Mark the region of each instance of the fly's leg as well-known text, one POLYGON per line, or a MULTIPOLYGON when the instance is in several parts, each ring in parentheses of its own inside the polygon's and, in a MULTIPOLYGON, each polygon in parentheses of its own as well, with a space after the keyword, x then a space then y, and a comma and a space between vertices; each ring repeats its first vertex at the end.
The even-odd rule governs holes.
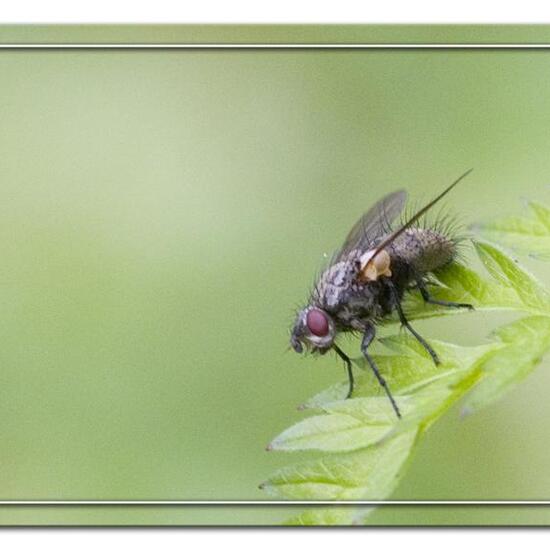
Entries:
POLYGON ((401 323, 417 340, 425 349, 429 354, 433 360, 436 365, 440 365, 440 361, 436 353, 426 340, 411 326, 405 315, 401 306, 400 299, 399 295, 395 287, 392 283, 389 283, 389 287, 391 291, 393 299, 393 302, 396 308, 401 323))
POLYGON ((473 305, 466 303, 459 303, 450 301, 438 300, 431 297, 426 286, 425 282, 418 278, 417 282, 417 286, 425 302, 445 307, 458 308, 466 308, 474 311, 473 305))
POLYGON ((385 391, 398 418, 401 418, 401 414, 397 405, 385 380, 379 371, 377 366, 373 359, 370 356, 368 352, 368 348, 375 336, 375 329, 373 325, 368 325, 363 337, 361 346, 361 350, 370 367, 378 381, 385 391))
POLYGON ((334 348, 338 356, 343 360, 346 365, 347 375, 348 373, 349 388, 348 392, 346 396, 346 399, 350 398, 353 392, 354 386, 354 379, 352 369, 352 364, 350 359, 338 346, 334 345, 334 348))

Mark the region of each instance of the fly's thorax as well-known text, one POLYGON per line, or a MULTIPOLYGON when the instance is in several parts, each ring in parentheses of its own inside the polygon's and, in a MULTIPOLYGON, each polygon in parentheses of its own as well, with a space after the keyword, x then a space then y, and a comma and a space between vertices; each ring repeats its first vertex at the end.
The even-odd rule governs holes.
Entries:
POLYGON ((356 281, 359 268, 358 258, 360 254, 354 251, 344 260, 336 263, 325 270, 321 275, 312 293, 311 302, 316 305, 328 311, 333 311, 338 309, 340 304, 346 301, 346 297, 354 286, 356 281))
POLYGON ((338 330, 362 330, 369 321, 377 318, 381 315, 380 298, 381 286, 380 281, 364 281, 359 277, 362 267, 360 261, 365 252, 358 250, 350 251, 347 259, 336 263, 323 272, 311 296, 310 305, 321 309, 329 314, 334 321, 338 330))
POLYGON ((399 262, 408 266, 418 273, 425 273, 436 270, 448 264, 454 257, 456 253, 456 243, 446 235, 432 229, 422 228, 409 228, 389 246, 391 256, 396 258, 399 262))

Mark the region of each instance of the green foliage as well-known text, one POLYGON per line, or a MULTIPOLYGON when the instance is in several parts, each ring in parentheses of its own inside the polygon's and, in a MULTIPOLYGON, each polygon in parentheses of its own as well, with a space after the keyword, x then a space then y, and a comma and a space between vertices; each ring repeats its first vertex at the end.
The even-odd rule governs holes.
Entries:
MULTIPOLYGON (((471 303, 476 309, 491 310, 512 310, 537 314, 547 314, 550 308, 550 294, 533 276, 519 266, 515 261, 498 249, 486 243, 474 242, 475 249, 483 265, 490 275, 490 279, 480 276, 477 272, 458 263, 453 264, 438 274, 438 286, 430 292, 436 298, 453 301, 471 303)), ((411 297, 410 306, 407 310, 409 318, 424 318, 461 312, 464 310, 444 308, 425 304, 420 296, 416 294, 411 297)))
MULTIPOLYGON (((303 405, 303 409, 315 411, 313 415, 285 430, 271 442, 267 449, 282 451, 321 451, 322 457, 285 467, 274 474, 260 486, 271 496, 278 499, 309 500, 382 500, 390 495, 398 482, 421 434, 452 405, 462 399, 462 413, 475 411, 501 397, 509 388, 522 379, 538 364, 550 347, 550 294, 538 281, 501 250, 485 242, 473 242, 476 252, 488 276, 482 276, 472 269, 456 263, 439 273, 432 294, 439 299, 470 303, 478 310, 511 310, 529 314, 496 330, 488 344, 471 347, 462 347, 444 342, 430 341, 442 361, 438 369, 416 340, 404 334, 381 339, 374 357, 395 396, 403 414, 403 420, 397 419, 387 399, 362 358, 353 360, 362 370, 356 377, 356 387, 353 399, 346 400, 347 381, 335 385, 313 397, 303 405)), ((550 258, 550 211, 543 206, 531 203, 536 219, 509 218, 484 226, 483 231, 523 250, 536 250, 539 258, 550 258)), ((372 507, 333 506, 329 508, 312 508, 289 520, 291 524, 314 525, 330 525, 362 523, 372 507)), ((414 293, 406 303, 407 314, 412 319, 454 314, 463 311, 424 304, 420 296, 414 293)))
POLYGON ((536 202, 529 202, 528 205, 532 211, 532 217, 509 216, 479 226, 479 230, 491 241, 500 242, 518 252, 524 253, 542 260, 550 261, 550 209, 536 202))

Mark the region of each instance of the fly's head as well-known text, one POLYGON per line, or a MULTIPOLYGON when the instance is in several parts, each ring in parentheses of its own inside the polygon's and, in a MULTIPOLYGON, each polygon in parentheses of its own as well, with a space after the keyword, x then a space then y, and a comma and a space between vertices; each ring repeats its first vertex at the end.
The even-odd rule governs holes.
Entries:
POLYGON ((334 322, 328 313, 321 309, 313 306, 307 306, 298 313, 295 323, 291 331, 290 343, 293 349, 298 353, 303 353, 304 345, 313 352, 317 351, 323 354, 332 347, 336 333, 334 322))

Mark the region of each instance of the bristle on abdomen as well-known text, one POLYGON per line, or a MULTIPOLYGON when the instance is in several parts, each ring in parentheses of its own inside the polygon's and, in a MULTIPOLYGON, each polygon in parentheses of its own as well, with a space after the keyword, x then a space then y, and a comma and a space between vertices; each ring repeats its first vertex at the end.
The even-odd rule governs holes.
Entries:
POLYGON ((390 245, 389 250, 391 255, 396 257, 412 267, 417 273, 424 273, 437 270, 452 261, 456 253, 456 243, 445 235, 433 229, 421 228, 409 228, 390 245))

